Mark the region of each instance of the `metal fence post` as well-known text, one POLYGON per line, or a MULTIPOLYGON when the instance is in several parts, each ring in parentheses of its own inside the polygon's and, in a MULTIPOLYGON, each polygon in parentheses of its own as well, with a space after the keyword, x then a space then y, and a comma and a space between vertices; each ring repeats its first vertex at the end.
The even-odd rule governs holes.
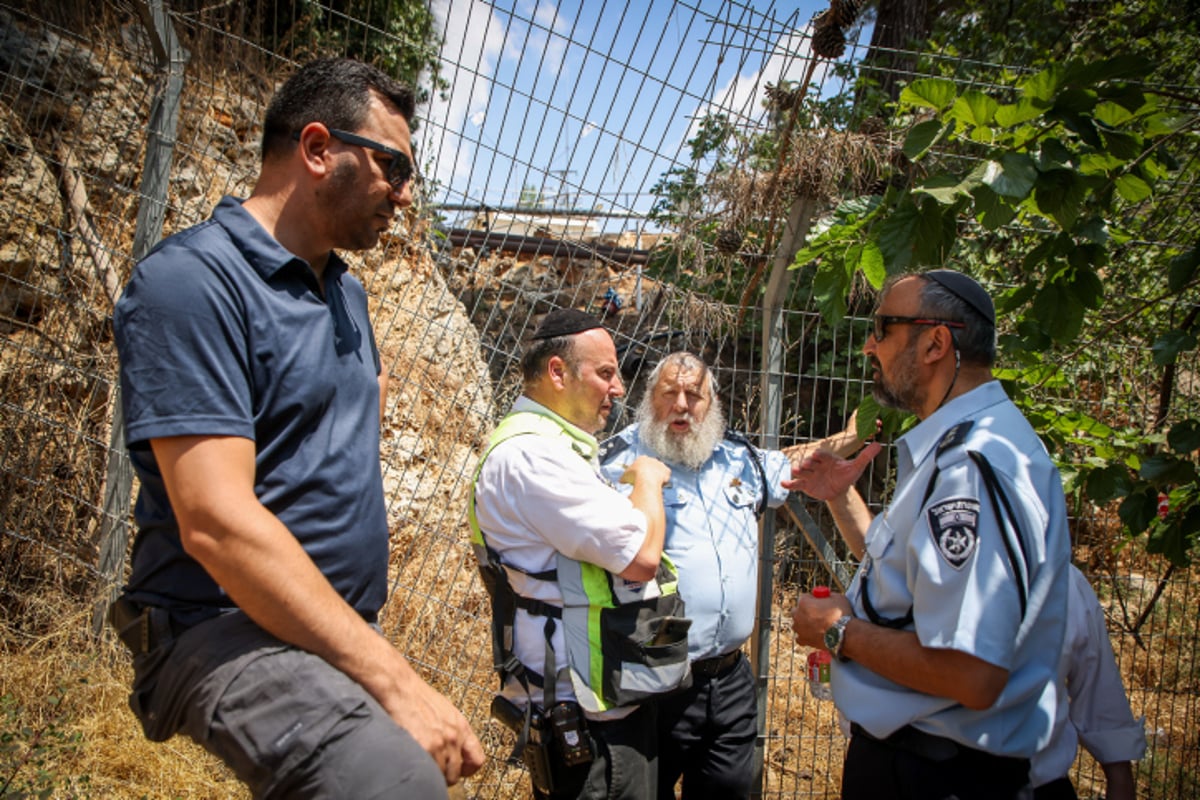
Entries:
MULTIPOLYGON (((167 205, 167 194, 186 65, 191 55, 180 44, 162 0, 145 0, 135 4, 150 38, 161 80, 153 100, 147 130, 147 144, 132 255, 135 261, 143 258, 160 238, 167 205)), ((112 394, 113 421, 110 436, 100 535, 98 598, 93 610, 92 631, 97 637, 101 634, 108 607, 118 591, 128 539, 128 518, 133 477, 126 447, 124 418, 120 408, 119 384, 112 394)))
MULTIPOLYGON (((782 414, 782 386, 784 363, 784 330, 783 305, 790 279, 790 268, 793 257, 807 236, 816 204, 812 198, 800 197, 792 203, 784 229, 773 256, 771 273, 764 291, 763 306, 763 349, 761 379, 760 443, 763 448, 778 449, 782 414)), ((765 733, 770 653, 771 602, 774 576, 775 516, 767 513, 762 519, 760 533, 759 606, 751 655, 756 677, 757 713, 758 730, 754 760, 754 796, 761 797, 765 751, 765 733)))

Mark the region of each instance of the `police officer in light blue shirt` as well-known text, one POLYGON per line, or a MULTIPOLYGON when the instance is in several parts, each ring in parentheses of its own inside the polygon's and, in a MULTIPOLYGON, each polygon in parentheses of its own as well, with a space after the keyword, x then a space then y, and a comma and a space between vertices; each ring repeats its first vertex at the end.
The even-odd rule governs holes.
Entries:
POLYGON ((994 357, 994 307, 984 289, 962 273, 939 270, 891 279, 883 290, 873 332, 864 349, 875 368, 875 396, 884 404, 914 412, 922 421, 899 440, 896 492, 885 510, 873 519, 852 485, 879 447, 873 446, 851 462, 820 453, 806 460, 788 486, 827 501, 836 522, 862 564, 846 594, 825 599, 802 595, 792 615, 798 643, 827 648, 834 654, 833 691, 837 706, 851 723, 852 735, 843 772, 843 800, 862 798, 1030 798, 1029 758, 1049 741, 1055 718, 1065 712, 1065 699, 1054 678, 1065 628, 1069 540, 1061 479, 1036 434, 990 373, 994 357))
MULTIPOLYGON (((659 458, 671 468, 671 483, 663 490, 667 529, 665 551, 678 570, 680 591, 692 622, 688 635, 694 682, 690 690, 659 700, 659 799, 674 800, 676 783, 683 777, 683 798, 742 798, 750 796, 757 708, 753 673, 740 649, 753 631, 758 587, 758 518, 766 509, 781 506, 789 493, 781 484, 791 473, 790 451, 758 451, 741 435, 726 430, 713 374, 697 355, 676 351, 660 361, 651 374, 633 423, 604 444, 601 452, 604 474, 615 484, 629 463, 643 454, 659 458)), ((845 432, 824 443, 828 446, 848 446, 858 440, 845 432)))

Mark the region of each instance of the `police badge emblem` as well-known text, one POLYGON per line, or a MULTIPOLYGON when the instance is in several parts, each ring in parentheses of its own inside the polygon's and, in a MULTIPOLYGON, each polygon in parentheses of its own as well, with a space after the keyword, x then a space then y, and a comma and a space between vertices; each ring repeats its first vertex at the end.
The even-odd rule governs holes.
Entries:
POLYGON ((954 569, 961 569, 974 553, 978 542, 978 523, 980 504, 978 500, 970 499, 950 499, 929 507, 928 514, 931 533, 940 554, 954 569))

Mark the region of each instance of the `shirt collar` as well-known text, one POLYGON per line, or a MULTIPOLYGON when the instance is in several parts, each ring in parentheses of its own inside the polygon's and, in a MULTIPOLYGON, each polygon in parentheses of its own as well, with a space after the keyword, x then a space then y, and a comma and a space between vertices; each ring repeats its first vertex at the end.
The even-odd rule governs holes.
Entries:
POLYGON ((598 464, 598 455, 599 445, 597 439, 550 409, 524 395, 517 397, 512 409, 513 412, 525 412, 534 413, 549 417, 557 421, 564 432, 572 441, 572 448, 584 458, 594 464, 598 464))
MULTIPOLYGON (((243 206, 244 200, 231 196, 225 196, 214 210, 212 218, 226 230, 231 240, 249 264, 266 280, 285 267, 293 263, 301 265, 311 272, 309 264, 282 246, 243 206)), ((332 251, 324 272, 326 281, 335 281, 347 270, 347 266, 337 253, 332 251)))
POLYGON ((898 473, 905 474, 910 469, 923 462, 934 449, 948 429, 959 423, 978 416, 981 410, 1005 400, 1007 396, 998 380, 993 379, 951 400, 897 440, 900 457, 898 473))

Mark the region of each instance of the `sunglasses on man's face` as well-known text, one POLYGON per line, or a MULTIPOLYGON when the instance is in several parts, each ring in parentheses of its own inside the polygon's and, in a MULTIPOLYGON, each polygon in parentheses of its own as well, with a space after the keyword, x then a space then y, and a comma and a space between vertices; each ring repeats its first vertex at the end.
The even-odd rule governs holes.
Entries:
POLYGON ((885 339, 888 326, 902 324, 933 326, 944 326, 954 329, 965 329, 965 324, 961 322, 948 320, 907 316, 885 315, 875 314, 873 318, 873 332, 876 342, 881 342, 885 339))
MULTIPOLYGON (((386 167, 386 178, 388 182, 395 191, 399 191, 414 177, 414 166, 408 155, 403 152, 354 133, 338 129, 327 128, 330 135, 347 144, 363 147, 383 154, 389 157, 386 167)), ((296 140, 300 139, 300 131, 294 132, 292 138, 296 140)))

